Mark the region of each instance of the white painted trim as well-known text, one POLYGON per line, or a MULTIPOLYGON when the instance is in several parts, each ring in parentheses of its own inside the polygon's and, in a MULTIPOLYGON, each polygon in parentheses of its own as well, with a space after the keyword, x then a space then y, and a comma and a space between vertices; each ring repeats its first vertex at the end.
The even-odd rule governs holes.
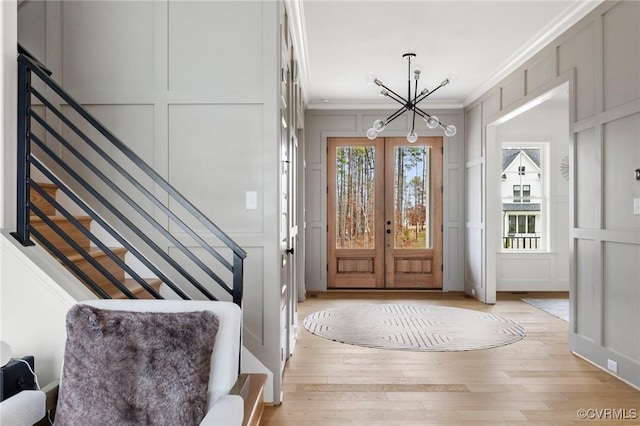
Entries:
POLYGON ((480 86, 465 99, 462 103, 466 107, 476 100, 499 82, 510 74, 540 51, 549 43, 562 34, 593 10, 605 0, 574 0, 558 17, 545 26, 504 62, 497 67, 491 78, 480 86))
POLYGON ((289 17, 291 36, 293 42, 294 50, 298 64, 298 78, 303 96, 303 102, 309 99, 308 91, 309 83, 308 58, 308 48, 306 38, 306 30, 304 9, 302 0, 284 0, 289 17))
MULTIPOLYGON (((332 100, 328 102, 311 101, 313 102, 306 104, 307 110, 391 110, 395 110, 399 108, 397 103, 386 101, 356 100, 332 100)), ((421 109, 461 109, 465 106, 461 102, 453 100, 429 101, 420 102, 421 109)))

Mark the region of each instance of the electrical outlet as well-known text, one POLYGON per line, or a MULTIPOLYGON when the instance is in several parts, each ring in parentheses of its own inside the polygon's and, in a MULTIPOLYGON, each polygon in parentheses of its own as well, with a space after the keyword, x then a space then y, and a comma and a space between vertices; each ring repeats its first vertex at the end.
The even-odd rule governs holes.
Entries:
POLYGON ((475 289, 472 288, 471 291, 471 295, 474 296, 475 296, 476 292, 475 289))
POLYGON ((634 215, 640 215, 640 198, 634 198, 634 215))
POLYGON ((610 359, 608 359, 607 362, 607 369, 614 373, 618 373, 618 369, 617 362, 614 361, 610 359))

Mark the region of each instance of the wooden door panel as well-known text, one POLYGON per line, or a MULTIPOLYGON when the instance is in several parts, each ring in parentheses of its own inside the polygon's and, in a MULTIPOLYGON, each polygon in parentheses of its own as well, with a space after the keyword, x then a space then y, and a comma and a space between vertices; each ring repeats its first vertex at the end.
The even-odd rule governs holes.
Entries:
POLYGON ((343 257, 337 259, 337 273, 361 273, 370 274, 374 272, 374 257, 363 258, 343 257))
POLYGON ((383 216, 383 191, 384 185, 383 144, 381 140, 371 141, 365 138, 328 138, 328 238, 328 288, 374 288, 383 286, 384 258, 383 245, 384 237, 382 224, 383 216))
POLYGON ((442 138, 438 137, 420 138, 413 145, 404 138, 386 138, 385 145, 385 217, 387 231, 385 245, 385 288, 412 288, 435 289, 442 288, 442 138))
POLYGON ((416 144, 409 144, 405 138, 378 138, 372 141, 364 138, 328 138, 327 173, 328 193, 327 288, 442 288, 442 138, 420 138, 416 144))

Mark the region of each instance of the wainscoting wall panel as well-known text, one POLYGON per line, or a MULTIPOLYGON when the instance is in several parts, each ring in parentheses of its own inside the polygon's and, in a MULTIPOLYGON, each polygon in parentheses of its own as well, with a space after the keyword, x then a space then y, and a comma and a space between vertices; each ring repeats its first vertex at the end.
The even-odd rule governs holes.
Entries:
MULTIPOLYGON (((638 283, 640 251, 640 218, 633 214, 633 198, 640 198, 640 185, 634 178, 638 157, 640 102, 640 63, 636 60, 640 42, 640 1, 607 1, 602 3, 503 80, 467 106, 467 147, 471 149, 479 137, 484 150, 486 128, 542 94, 563 84, 569 83, 570 123, 569 173, 570 177, 569 202, 569 263, 571 312, 569 349, 605 369, 609 358, 618 363, 618 376, 640 388, 640 300, 638 283), (524 74, 526 94, 511 104, 512 91, 503 89, 517 79, 524 74), (480 107, 482 111, 482 125, 471 122, 480 107)), ((490 276, 493 266, 485 261, 478 265, 470 244, 482 251, 477 245, 477 231, 467 224, 467 273, 465 287, 468 293, 477 288, 478 277, 490 276)), ((483 151, 477 159, 468 157, 473 150, 467 150, 467 169, 486 160, 483 151)), ((467 210, 478 208, 474 192, 467 189, 467 210)))

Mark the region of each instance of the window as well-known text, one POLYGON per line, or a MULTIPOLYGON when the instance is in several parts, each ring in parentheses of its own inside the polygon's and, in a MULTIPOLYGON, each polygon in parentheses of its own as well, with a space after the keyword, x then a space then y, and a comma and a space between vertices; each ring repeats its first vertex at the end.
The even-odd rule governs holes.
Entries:
POLYGON ((537 218, 533 215, 528 215, 527 218, 527 222, 528 224, 527 229, 527 233, 530 234, 534 234, 536 233, 535 226, 535 218, 537 218))
POLYGON ((508 225, 509 229, 508 232, 510 235, 521 234, 535 234, 536 222, 536 216, 523 214, 522 215, 514 214, 508 216, 508 225))
POLYGON ((545 155, 549 143, 502 143, 502 168, 499 183, 501 187, 502 209, 502 229, 503 249, 512 250, 539 250, 548 248, 547 223, 548 208, 546 182, 548 178, 545 155))

